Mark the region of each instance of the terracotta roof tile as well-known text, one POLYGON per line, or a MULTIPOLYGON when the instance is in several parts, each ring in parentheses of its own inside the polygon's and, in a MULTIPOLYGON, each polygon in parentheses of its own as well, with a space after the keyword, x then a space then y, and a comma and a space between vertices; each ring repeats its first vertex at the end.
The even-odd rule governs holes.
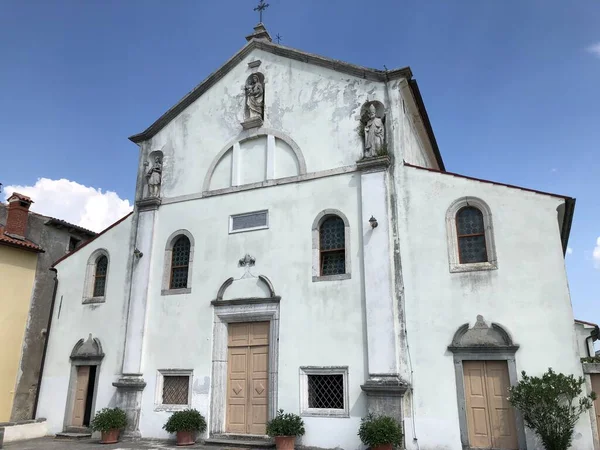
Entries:
POLYGON ((4 231, 4 227, 0 225, 0 245, 5 245, 19 248, 40 253, 44 252, 44 250, 36 244, 26 239, 17 239, 5 234, 4 231))
POLYGON ((25 201, 31 203, 33 203, 32 199, 29 197, 19 193, 15 192, 11 193, 13 194, 6 200, 9 200, 14 197, 18 198, 20 200, 25 201))

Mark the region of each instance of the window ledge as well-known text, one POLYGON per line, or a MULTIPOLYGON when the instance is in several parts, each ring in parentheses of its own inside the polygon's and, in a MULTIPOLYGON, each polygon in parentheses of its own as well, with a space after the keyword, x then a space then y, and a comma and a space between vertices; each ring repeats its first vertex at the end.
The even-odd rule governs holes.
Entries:
POLYGON ((101 296, 103 297, 94 297, 84 298, 82 302, 82 304, 88 304, 105 303, 105 296, 101 296))
POLYGON ((169 412, 182 411, 191 408, 191 405, 155 405, 154 411, 164 411, 169 412))
POLYGON ((312 417, 333 418, 350 418, 348 411, 343 410, 329 409, 308 409, 303 411, 299 414, 304 417, 312 417))
POLYGON ((171 295, 186 294, 190 294, 191 292, 191 288, 181 288, 179 289, 165 289, 161 290, 161 295, 171 295))
POLYGON ((450 272, 453 273, 467 272, 478 271, 497 270, 498 268, 497 262, 482 262, 480 263, 454 264, 454 263, 450 264, 450 272))
POLYGON ((328 281, 332 281, 350 279, 352 274, 348 273, 344 273, 346 274, 331 275, 321 276, 313 276, 312 279, 313 282, 328 281))

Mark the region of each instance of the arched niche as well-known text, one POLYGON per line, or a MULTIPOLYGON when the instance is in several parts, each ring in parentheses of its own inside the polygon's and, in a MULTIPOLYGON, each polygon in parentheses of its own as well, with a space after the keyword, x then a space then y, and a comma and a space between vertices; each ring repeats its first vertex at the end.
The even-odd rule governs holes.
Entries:
MULTIPOLYGON (((264 120, 264 106, 266 103, 265 98, 266 100, 266 94, 265 77, 263 73, 259 72, 254 72, 247 77, 245 85, 246 86, 252 85, 254 81, 254 77, 256 77, 258 81, 257 81, 262 87, 262 99, 263 97, 262 106, 262 113, 260 118, 264 120)), ((244 107, 244 118, 247 120, 251 118, 250 109, 246 100, 244 107)))
POLYGON ((103 359, 104 355, 102 348, 101 341, 97 338, 93 338, 90 333, 87 340, 81 339, 76 343, 72 350, 70 357, 71 360, 90 361, 99 361, 103 359))
POLYGON ((372 101, 365 102, 361 108, 360 117, 361 123, 366 124, 369 120, 368 114, 370 106, 373 105, 376 111, 376 117, 381 118, 385 125, 386 110, 384 104, 376 100, 372 101))
POLYGON ((208 170, 203 183, 202 191, 205 192, 246 185, 259 185, 269 180, 298 176, 306 173, 306 165, 304 157, 299 147, 289 136, 276 130, 265 128, 245 130, 225 145, 213 160, 208 170))

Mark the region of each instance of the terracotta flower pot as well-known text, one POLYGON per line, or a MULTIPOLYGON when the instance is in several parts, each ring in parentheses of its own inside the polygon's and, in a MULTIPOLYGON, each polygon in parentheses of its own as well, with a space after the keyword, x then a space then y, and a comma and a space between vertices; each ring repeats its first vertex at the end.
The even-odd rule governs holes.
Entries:
POLYGON ((393 450, 393 446, 390 442, 389 444, 383 444, 371 447, 371 450, 393 450))
POLYGON ((177 446, 184 446, 191 445, 195 444, 195 431, 178 431, 176 435, 177 442, 177 446))
POLYGON ((277 436, 274 438, 275 440, 277 450, 294 450, 295 444, 296 436, 277 436))
POLYGON ((115 429, 111 430, 103 431, 101 433, 101 439, 100 443, 105 444, 110 444, 117 443, 119 439, 120 431, 121 430, 115 429))

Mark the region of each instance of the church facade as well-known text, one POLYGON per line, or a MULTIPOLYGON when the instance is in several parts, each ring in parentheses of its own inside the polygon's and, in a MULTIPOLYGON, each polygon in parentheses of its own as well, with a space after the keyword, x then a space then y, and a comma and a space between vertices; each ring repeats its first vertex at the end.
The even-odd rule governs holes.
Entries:
MULTIPOLYGON (((56 264, 58 284, 38 408, 53 432, 85 428, 99 408, 116 405, 128 411, 128 435, 149 438, 169 438, 162 426, 173 411, 196 407, 208 420, 207 440, 230 435, 264 435, 266 421, 280 409, 302 415, 306 429, 301 445, 324 448, 362 449, 357 433, 361 418, 371 411, 395 416, 404 425, 406 449, 453 449, 474 448, 537 449, 542 447, 506 401, 506 387, 519 379, 521 370, 537 375, 548 369, 582 376, 564 262, 574 204, 573 198, 461 176, 446 171, 418 87, 409 68, 380 71, 332 60, 275 44, 260 24, 241 50, 142 133, 130 137, 139 147, 135 211, 56 264)), ((572 448, 590 450, 597 442, 597 429, 588 418, 580 419, 572 448)))

